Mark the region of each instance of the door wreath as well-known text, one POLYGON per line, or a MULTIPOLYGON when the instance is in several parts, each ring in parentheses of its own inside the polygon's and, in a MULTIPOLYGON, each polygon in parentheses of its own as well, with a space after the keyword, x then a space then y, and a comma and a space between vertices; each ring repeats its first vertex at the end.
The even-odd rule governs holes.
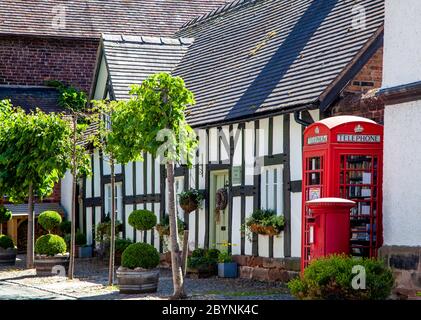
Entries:
POLYGON ((221 188, 216 191, 215 200, 215 218, 216 222, 219 222, 220 220, 220 212, 226 209, 228 202, 228 193, 226 189, 225 188, 221 188))

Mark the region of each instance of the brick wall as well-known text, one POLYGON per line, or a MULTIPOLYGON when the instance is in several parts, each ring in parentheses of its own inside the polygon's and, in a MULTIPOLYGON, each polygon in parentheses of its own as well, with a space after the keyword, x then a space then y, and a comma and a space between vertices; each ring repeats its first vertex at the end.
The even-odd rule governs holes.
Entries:
POLYGON ((0 36, 0 85, 43 85, 45 80, 59 80, 72 85, 84 91, 89 92, 92 82, 99 40, 56 39, 8 36, 0 36))
POLYGON ((48 197, 43 200, 43 202, 61 202, 61 184, 59 181, 55 186, 52 194, 48 197))
POLYGON ((382 84, 383 60, 383 48, 380 48, 348 85, 343 92, 341 98, 330 110, 327 116, 344 115, 353 115, 360 116, 371 119, 379 123, 383 123, 384 115, 384 103, 374 95, 375 89, 381 88, 382 84))

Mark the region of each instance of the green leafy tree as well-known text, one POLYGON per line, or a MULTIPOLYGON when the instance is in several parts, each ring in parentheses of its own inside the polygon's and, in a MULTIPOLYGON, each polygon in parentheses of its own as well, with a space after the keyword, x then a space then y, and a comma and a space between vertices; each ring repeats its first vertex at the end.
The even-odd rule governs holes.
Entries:
POLYGON ((34 213, 33 209, 34 195, 41 199, 51 194, 55 185, 64 175, 70 165, 71 143, 71 129, 68 122, 59 115, 54 113, 46 114, 38 109, 34 112, 27 114, 20 108, 14 108, 8 100, 0 101, 0 159, 0 192, 9 196, 10 200, 14 202, 22 202, 28 198, 28 222, 27 267, 32 269, 34 258, 34 213))
POLYGON ((185 119, 185 110, 190 105, 194 105, 195 101, 193 93, 187 89, 182 78, 174 77, 167 73, 160 73, 151 76, 144 80, 141 85, 133 85, 130 92, 131 98, 128 103, 131 107, 126 110, 129 116, 136 119, 135 125, 129 129, 137 134, 136 144, 140 147, 137 152, 141 151, 150 153, 155 157, 161 157, 161 163, 165 163, 169 189, 169 216, 173 281, 174 289, 173 298, 181 298, 185 296, 184 287, 184 274, 182 266, 182 258, 178 240, 177 221, 175 206, 174 177, 174 163, 181 163, 191 166, 197 145, 196 135, 185 119))
MULTIPOLYGON (((100 101, 93 101, 94 107, 92 110, 94 115, 93 118, 98 127, 98 131, 96 135, 92 137, 94 146, 101 149, 103 153, 108 159, 110 164, 111 186, 111 199, 115 199, 115 165, 116 161, 119 163, 124 164, 132 159, 134 151, 127 146, 133 146, 134 136, 130 136, 123 127, 128 120, 124 119, 126 106, 126 102, 122 101, 114 101, 102 100, 100 101)), ((111 222, 109 272, 108 282, 110 286, 114 283, 115 246, 116 233, 115 231, 116 221, 116 215, 115 200, 111 201, 111 214, 110 218, 111 222)))
POLYGON ((88 112, 87 107, 87 97, 85 92, 80 91, 73 87, 65 85, 58 81, 51 81, 46 84, 57 88, 59 92, 58 104, 70 114, 72 125, 72 142, 71 161, 70 168, 73 180, 72 185, 72 198, 71 221, 70 244, 70 260, 68 274, 69 279, 73 279, 74 275, 76 246, 76 190, 77 180, 83 176, 89 175, 91 167, 89 153, 83 140, 90 140, 86 133, 91 121, 91 116, 88 112))

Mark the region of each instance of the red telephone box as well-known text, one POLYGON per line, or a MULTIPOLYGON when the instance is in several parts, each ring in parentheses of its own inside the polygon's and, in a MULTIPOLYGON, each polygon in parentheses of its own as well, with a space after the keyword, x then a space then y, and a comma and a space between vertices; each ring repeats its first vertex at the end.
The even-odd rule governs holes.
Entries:
POLYGON ((307 201, 320 198, 333 197, 348 199, 356 202, 356 206, 351 210, 350 219, 350 254, 355 256, 368 257, 376 257, 378 248, 382 245, 382 175, 383 157, 383 127, 368 119, 354 116, 337 116, 318 121, 307 127, 304 133, 303 161, 302 208, 302 267, 306 266, 311 258, 310 229, 311 221, 308 221, 309 214, 306 205, 307 201))

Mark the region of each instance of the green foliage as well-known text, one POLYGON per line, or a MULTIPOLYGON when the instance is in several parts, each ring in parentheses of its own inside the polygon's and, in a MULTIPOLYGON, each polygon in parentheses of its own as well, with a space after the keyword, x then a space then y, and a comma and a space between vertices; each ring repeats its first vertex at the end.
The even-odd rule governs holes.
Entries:
POLYGON ((0 106, 0 193, 8 195, 11 201, 24 201, 28 195, 29 185, 32 184, 34 194, 41 198, 51 194, 55 185, 64 175, 70 165, 71 143, 71 129, 68 122, 62 119, 60 115, 53 113, 46 114, 38 109, 34 112, 27 114, 20 108, 13 108, 9 100, 2 100, 0 106))
POLYGON ((67 247, 65 240, 61 237, 57 235, 49 234, 42 236, 38 238, 35 244, 35 253, 43 255, 53 256, 57 254, 62 254, 66 253, 67 247))
POLYGON ((205 256, 209 261, 213 262, 217 262, 220 252, 218 249, 210 249, 206 251, 205 256))
POLYGON ((331 255, 331 256, 314 260, 310 264, 305 270, 302 276, 289 282, 288 286, 292 294, 298 298, 303 299, 323 299, 336 300, 340 299, 363 300, 377 300, 385 299, 390 295, 394 281, 392 272, 386 267, 382 261, 371 259, 356 259, 343 255, 331 255), (352 279, 358 274, 352 272, 354 266, 361 266, 365 268, 366 278, 366 289, 352 289, 352 279))
POLYGON ((204 198, 202 193, 199 190, 191 189, 190 190, 184 191, 179 194, 179 202, 181 205, 186 204, 188 204, 190 199, 194 201, 198 206, 198 208, 201 208, 201 204, 204 198))
POLYGON ((157 219, 155 213, 148 210, 134 210, 129 216, 128 221, 131 226, 137 230, 143 231, 152 229, 157 223, 157 219))
POLYGON ((79 231, 75 234, 75 244, 79 246, 83 246, 86 245, 87 241, 86 239, 86 235, 83 233, 79 231))
POLYGON ((0 248, 6 249, 10 248, 14 248, 14 244, 12 239, 9 236, 0 234, 0 248))
POLYGON ((0 224, 8 222, 12 217, 12 212, 5 207, 6 206, 0 205, 0 224))
MULTIPOLYGON (((265 227, 273 227, 277 232, 281 232, 285 226, 285 219, 283 215, 278 216, 276 211, 268 209, 256 209, 249 218, 246 219, 244 224, 241 227, 241 231, 244 232, 246 228, 250 228, 250 226, 255 225, 259 225, 265 227)), ((247 235, 250 237, 250 234, 247 235)))
POLYGON ((57 88, 60 94, 58 101, 58 104, 65 109, 75 112, 79 112, 84 110, 86 106, 87 102, 87 96, 85 92, 77 90, 75 87, 67 86, 61 82, 56 80, 49 80, 51 81, 46 81, 46 85, 57 88))
POLYGON ((193 251, 191 256, 195 258, 204 257, 205 257, 206 251, 205 249, 201 248, 197 248, 194 250, 193 251))
POLYGON ((58 226, 62 223, 62 218, 58 212, 54 211, 44 211, 39 215, 38 219, 38 223, 46 230, 50 232, 51 232, 51 230, 58 226))
POLYGON ((135 243, 129 245, 124 251, 121 258, 122 266, 128 268, 132 269, 139 268, 150 269, 154 268, 158 265, 160 261, 160 257, 158 251, 152 245, 145 243, 135 243))
POLYGON ((218 261, 218 258, 220 254, 220 251, 216 249, 204 249, 198 248, 193 251, 191 256, 189 257, 188 258, 187 262, 187 266, 192 269, 207 269, 210 267, 215 266, 218 261))
POLYGON ((127 239, 116 239, 115 242, 115 252, 120 253, 122 253, 129 245, 133 243, 131 240, 127 239))
POLYGON ((63 220, 61 224, 59 225, 59 229, 62 234, 63 235, 70 234, 71 232, 71 221, 67 220, 63 220))
MULTIPOLYGON (((96 227, 95 240, 100 243, 105 242, 110 240, 111 232, 111 222, 108 216, 103 222, 99 223, 96 227)), ((116 221, 115 226, 115 230, 116 234, 120 231, 122 227, 122 223, 118 221, 116 221)))
POLYGON ((218 258, 218 263, 229 263, 233 262, 233 260, 232 255, 227 251, 229 250, 225 250, 221 252, 220 251, 218 258))
MULTIPOLYGON (((160 231, 160 230, 166 234, 170 235, 169 234, 169 215, 167 214, 166 213, 163 219, 162 219, 160 223, 156 225, 157 230, 160 231)), ((177 218, 177 223, 178 233, 182 233, 185 229, 186 228, 186 224, 178 217, 177 218)))

